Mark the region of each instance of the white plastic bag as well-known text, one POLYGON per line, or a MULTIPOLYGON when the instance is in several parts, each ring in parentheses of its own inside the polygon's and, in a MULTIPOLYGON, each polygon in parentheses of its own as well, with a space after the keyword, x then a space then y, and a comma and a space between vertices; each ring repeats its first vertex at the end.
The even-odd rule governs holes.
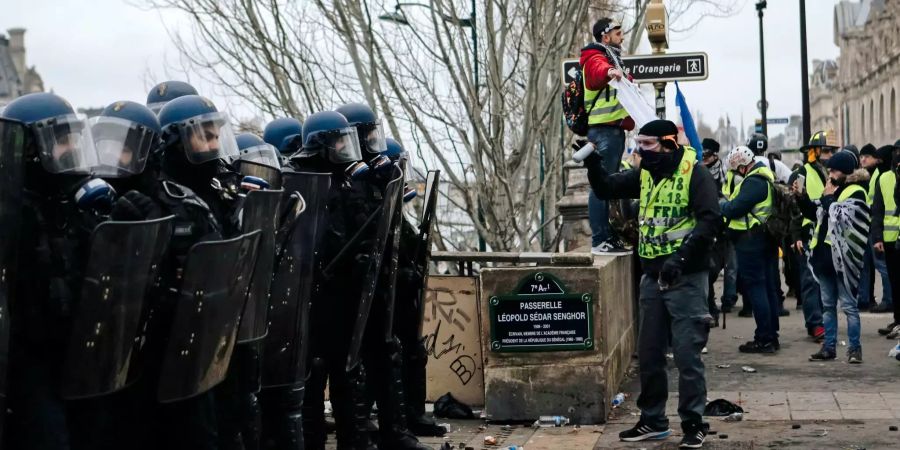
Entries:
POLYGON ((643 95, 638 86, 626 78, 619 80, 612 79, 609 84, 617 90, 617 97, 619 101, 629 114, 636 124, 635 129, 639 129, 646 123, 657 119, 655 110, 643 95))

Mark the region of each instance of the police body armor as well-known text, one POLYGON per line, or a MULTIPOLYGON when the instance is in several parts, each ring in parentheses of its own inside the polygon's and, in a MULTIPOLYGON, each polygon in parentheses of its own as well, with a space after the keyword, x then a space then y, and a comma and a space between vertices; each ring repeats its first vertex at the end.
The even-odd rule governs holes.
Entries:
POLYGON ((256 190, 248 193, 243 204, 242 217, 243 232, 248 233, 258 230, 260 231, 257 259, 251 283, 241 318, 238 336, 238 343, 254 341, 264 338, 267 332, 267 328, 269 301, 269 293, 274 271, 276 239, 276 221, 283 192, 279 190, 256 190))
POLYGON ((282 188, 283 180, 282 174, 280 170, 271 166, 252 161, 238 160, 233 163, 236 170, 244 176, 251 176, 261 178, 265 180, 269 183, 269 187, 274 190, 282 188))
MULTIPOLYGON (((22 202, 22 192, 24 172, 23 159, 25 136, 25 127, 21 123, 0 118, 0 237, 0 299, 0 411, 6 411, 7 379, 9 340, 10 336, 9 299, 14 281, 16 262, 17 237, 19 233, 22 202)), ((3 438, 3 419, 0 417, 0 443, 3 438)))
POLYGON ((192 246, 188 253, 178 288, 174 318, 163 360, 157 395, 159 402, 170 402, 188 398, 207 391, 224 379, 237 336, 241 311, 245 303, 247 292, 253 273, 259 236, 259 230, 229 240, 201 242, 192 246))
POLYGON ((123 388, 138 375, 131 368, 132 356, 140 339, 139 327, 145 307, 145 299, 148 289, 156 275, 165 247, 171 234, 173 220, 172 216, 160 219, 130 222, 104 222, 93 231, 88 262, 73 320, 61 382, 61 393, 64 398, 71 399, 94 397, 112 393, 123 388))

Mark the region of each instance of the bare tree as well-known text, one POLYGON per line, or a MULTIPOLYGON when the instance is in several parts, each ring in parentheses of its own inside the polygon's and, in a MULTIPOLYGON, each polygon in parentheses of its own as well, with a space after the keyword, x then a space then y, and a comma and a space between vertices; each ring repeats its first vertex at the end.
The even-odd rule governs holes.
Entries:
MULTIPOLYGON (((571 136, 561 123, 559 60, 575 55, 589 33, 591 20, 601 15, 628 15, 624 8, 633 8, 633 41, 639 41, 647 0, 476 0, 476 17, 457 11, 458 2, 439 0, 395 8, 394 0, 314 0, 310 3, 272 0, 146 0, 152 8, 175 8, 189 18, 191 30, 172 34, 185 64, 208 82, 247 103, 265 115, 303 117, 310 112, 332 108, 342 101, 363 101, 382 113, 391 134, 408 147, 417 149, 422 164, 443 169, 445 199, 455 212, 467 218, 477 234, 494 250, 533 250, 554 248, 560 223, 555 204, 561 195, 563 151, 571 136), (394 23, 379 20, 379 16, 394 10, 394 23)), ((717 0, 672 0, 684 11, 699 4, 719 5, 717 0)), ((458 232, 464 221, 454 219, 439 229, 458 232)), ((467 249, 475 243, 442 243, 467 249)))

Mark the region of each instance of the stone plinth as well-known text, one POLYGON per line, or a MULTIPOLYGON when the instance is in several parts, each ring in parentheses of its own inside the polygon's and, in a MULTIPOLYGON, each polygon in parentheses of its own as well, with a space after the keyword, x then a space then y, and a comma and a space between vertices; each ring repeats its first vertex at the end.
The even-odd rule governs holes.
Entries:
POLYGON ((561 415, 569 417, 574 423, 587 424, 605 422, 611 400, 623 379, 635 345, 633 328, 631 255, 619 256, 597 257, 592 266, 566 267, 491 268, 481 271, 479 303, 482 351, 484 363, 485 411, 488 419, 498 421, 531 421, 542 415, 561 415), (558 278, 570 292, 589 293, 593 296, 593 324, 594 346, 592 350, 515 353, 501 353, 490 350, 491 328, 487 298, 512 292, 520 281, 534 272, 549 273, 558 278))

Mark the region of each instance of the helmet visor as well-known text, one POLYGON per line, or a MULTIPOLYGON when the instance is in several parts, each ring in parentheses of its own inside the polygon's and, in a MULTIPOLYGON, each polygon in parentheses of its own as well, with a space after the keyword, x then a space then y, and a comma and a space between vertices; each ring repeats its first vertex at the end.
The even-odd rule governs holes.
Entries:
POLYGON ((55 117, 37 122, 32 125, 40 159, 45 170, 50 173, 59 174, 89 174, 91 167, 97 166, 97 156, 94 148, 89 125, 86 120, 81 119, 73 114, 55 117))
POLYGON ((159 144, 159 135, 156 131, 149 129, 138 123, 121 118, 100 116, 90 120, 92 137, 97 154, 98 164, 94 169, 95 174, 102 177, 122 177, 140 174, 144 170, 148 156, 153 149, 159 144))
POLYGON ((384 130, 382 122, 378 121, 373 127, 368 127, 367 135, 365 136, 366 150, 371 153, 380 153, 386 151, 387 147, 384 130))
POLYGON ((246 148, 240 151, 240 153, 236 159, 238 160, 256 162, 271 167, 280 169, 281 165, 279 153, 275 147, 269 144, 265 144, 246 148))
POLYGON ((340 164, 358 161, 362 159, 358 135, 357 131, 355 127, 348 127, 324 134, 323 138, 324 140, 323 144, 329 161, 335 164, 340 164))
POLYGON ((195 165, 218 159, 229 159, 240 155, 233 130, 226 114, 219 112, 214 112, 194 117, 178 125, 181 141, 188 160, 195 165))

